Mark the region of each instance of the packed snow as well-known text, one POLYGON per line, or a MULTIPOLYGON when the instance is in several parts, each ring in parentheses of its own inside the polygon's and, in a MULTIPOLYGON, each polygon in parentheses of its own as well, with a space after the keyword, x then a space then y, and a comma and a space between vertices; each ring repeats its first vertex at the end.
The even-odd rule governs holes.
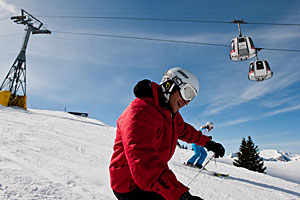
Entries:
MULTIPOLYGON (((95 199, 105 200, 116 199, 110 188, 108 168, 113 149, 112 148, 115 136, 115 128, 96 120, 73 115, 64 112, 28 109, 28 111, 16 108, 0 107, 0 200, 22 200, 33 199, 37 200, 52 199, 84 200, 95 199)), ((207 200, 212 199, 240 200, 259 199, 270 199, 274 200, 291 199, 300 199, 300 177, 299 173, 300 165, 299 159, 288 162, 282 162, 264 161, 268 168, 267 175, 232 166, 232 158, 228 156, 224 158, 210 161, 207 166, 208 170, 231 174, 227 178, 213 176, 185 166, 182 164, 194 153, 190 150, 177 148, 174 156, 168 166, 173 170, 179 180, 190 187, 190 192, 207 200), (291 172, 296 179, 290 179, 287 175, 291 172)))

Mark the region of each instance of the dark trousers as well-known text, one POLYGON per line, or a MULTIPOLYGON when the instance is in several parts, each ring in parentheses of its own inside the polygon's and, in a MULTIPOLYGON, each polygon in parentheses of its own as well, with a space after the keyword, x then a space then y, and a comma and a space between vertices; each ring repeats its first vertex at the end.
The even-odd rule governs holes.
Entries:
POLYGON ((113 191, 118 200, 166 200, 159 194, 154 192, 144 191, 139 188, 137 188, 132 191, 127 193, 118 193, 114 191, 113 191))

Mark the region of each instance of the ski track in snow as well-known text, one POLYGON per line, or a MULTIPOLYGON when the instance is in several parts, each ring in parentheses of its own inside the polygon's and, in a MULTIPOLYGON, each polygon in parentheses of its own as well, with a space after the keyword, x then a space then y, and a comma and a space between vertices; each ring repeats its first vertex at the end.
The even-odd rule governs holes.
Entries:
MULTIPOLYGON (((108 168, 112 151, 113 142, 115 138, 115 128, 107 126, 99 121, 72 115, 64 112, 36 110, 25 111, 21 109, 0 107, 0 200, 52 199, 83 200, 96 199, 107 200, 115 198, 110 188, 108 168)), ((189 186, 191 194, 198 195, 206 200, 213 199, 239 200, 252 199, 270 199, 274 200, 291 199, 300 199, 300 188, 299 184, 264 174, 253 172, 224 163, 217 162, 217 166, 213 160, 206 166, 210 170, 230 174, 230 178, 217 177, 201 172, 189 186)), ((169 165, 180 181, 187 185, 198 172, 197 169, 187 167, 182 164, 192 155, 193 151, 177 149, 169 165)))
MULTIPOLYGON (((210 161, 206 168, 213 171, 231 174, 229 177, 217 177, 203 173, 199 173, 194 182, 190 183, 191 193, 193 194, 197 194, 205 199, 253 199, 270 199, 274 200, 285 199, 300 199, 300 185, 292 182, 287 181, 264 174, 254 172, 241 168, 219 162, 217 158, 217 164, 214 160, 210 161)), ((198 170, 193 168, 187 167, 181 164, 194 154, 192 151, 188 150, 177 149, 174 159, 170 163, 170 168, 175 171, 177 176, 184 184, 188 184, 198 172, 198 170)))

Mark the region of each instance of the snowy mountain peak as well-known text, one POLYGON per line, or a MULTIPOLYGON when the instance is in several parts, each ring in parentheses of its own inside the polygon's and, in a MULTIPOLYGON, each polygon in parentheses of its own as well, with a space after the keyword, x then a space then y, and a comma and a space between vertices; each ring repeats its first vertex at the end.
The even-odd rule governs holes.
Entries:
POLYGON ((260 157, 261 157, 266 161, 285 161, 283 162, 291 161, 292 159, 284 153, 277 150, 271 149, 267 150, 262 150, 260 153, 260 157))
POLYGON ((260 156, 266 161, 282 161, 287 162, 289 161, 300 160, 300 155, 295 154, 288 152, 284 152, 276 150, 268 149, 270 150, 263 150, 260 152, 260 156))
MULTIPOLYGON (((262 157, 264 161, 281 161, 286 162, 300 160, 300 155, 295 154, 288 152, 284 152, 273 149, 268 149, 260 151, 260 157, 262 157)), ((237 157, 237 153, 233 153, 228 156, 228 157, 235 158, 237 157)))

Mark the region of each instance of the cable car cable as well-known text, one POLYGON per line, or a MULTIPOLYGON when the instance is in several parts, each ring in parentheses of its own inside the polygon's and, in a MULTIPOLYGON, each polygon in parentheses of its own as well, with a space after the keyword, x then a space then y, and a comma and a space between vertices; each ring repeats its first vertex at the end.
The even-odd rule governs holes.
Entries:
POLYGON ((187 41, 174 40, 164 39, 154 38, 142 37, 130 36, 116 35, 104 34, 90 33, 86 33, 76 32, 78 33, 72 32, 54 31, 51 32, 56 33, 69 34, 78 35, 95 36, 104 37, 119 38, 128 39, 145 40, 151 41, 166 42, 180 43, 189 44, 205 45, 214 46, 218 46, 229 47, 229 45, 218 44, 210 43, 197 42, 187 41))
MULTIPOLYGON (((198 42, 188 41, 176 40, 162 39, 156 38, 140 37, 132 36, 114 35, 106 34, 86 33, 76 32, 56 31, 52 31, 53 33, 66 34, 79 35, 92 36, 105 37, 118 38, 129 39, 144 40, 162 42, 167 42, 178 43, 187 44, 202 45, 213 46, 226 47, 230 47, 230 45, 221 44, 211 43, 198 42)), ((263 50, 280 51, 291 52, 295 52, 300 53, 300 50, 294 49, 288 49, 268 48, 258 47, 256 48, 258 51, 263 50)), ((14 33, 16 34, 0 35, 0 37, 8 37, 18 35, 23 35, 23 33, 14 33)))
POLYGON ((0 18, 0 20, 5 20, 10 18, 7 17, 2 17, 4 18, 0 18))
MULTIPOLYGON (((100 19, 119 20, 128 20, 147 21, 159 21, 178 22, 198 23, 210 23, 227 24, 231 24, 234 22, 224 21, 204 20, 200 20, 182 19, 178 19, 158 18, 153 18, 133 17, 122 17, 102 16, 85 16, 65 15, 59 15, 53 16, 50 15, 46 16, 37 16, 39 17, 43 17, 62 18, 67 18, 86 19, 100 19)), ((300 26, 300 24, 296 23, 279 23, 259 22, 246 22, 243 24, 258 25, 270 25, 289 26, 300 26)))
POLYGON ((300 50, 294 49, 284 49, 270 48, 259 48, 265 50, 277 51, 281 51, 294 52, 300 52, 300 50))
POLYGON ((18 35, 23 35, 25 33, 15 33, 15 34, 1 35, 0 36, 1 37, 6 37, 18 35))
MULTIPOLYGON (((230 45, 219 44, 213 43, 195 42, 191 41, 173 40, 165 39, 153 38, 143 37, 131 36, 115 35, 107 34, 89 33, 76 32, 58 31, 51 31, 54 33, 68 34, 77 35, 93 36, 102 37, 119 38, 126 39, 145 40, 151 41, 166 42, 178 43, 189 44, 200 45, 217 46, 226 47, 230 48, 230 45)), ((256 48, 259 50, 263 50, 261 49, 267 50, 278 51, 295 52, 299 52, 300 54, 300 50, 290 49, 285 49, 267 48, 256 48)))
POLYGON ((272 25, 287 26, 300 26, 300 24, 288 23, 275 23, 261 22, 245 22, 245 24, 260 25, 272 25))
POLYGON ((221 21, 203 20, 198 20, 180 19, 176 19, 158 18, 151 18, 133 17, 121 17, 103 16, 65 16, 61 15, 63 16, 38 16, 41 17, 52 17, 63 18, 67 18, 92 19, 101 19, 120 20, 129 20, 148 21, 166 21, 175 22, 179 22, 204 23, 232 23, 230 22, 221 21))

